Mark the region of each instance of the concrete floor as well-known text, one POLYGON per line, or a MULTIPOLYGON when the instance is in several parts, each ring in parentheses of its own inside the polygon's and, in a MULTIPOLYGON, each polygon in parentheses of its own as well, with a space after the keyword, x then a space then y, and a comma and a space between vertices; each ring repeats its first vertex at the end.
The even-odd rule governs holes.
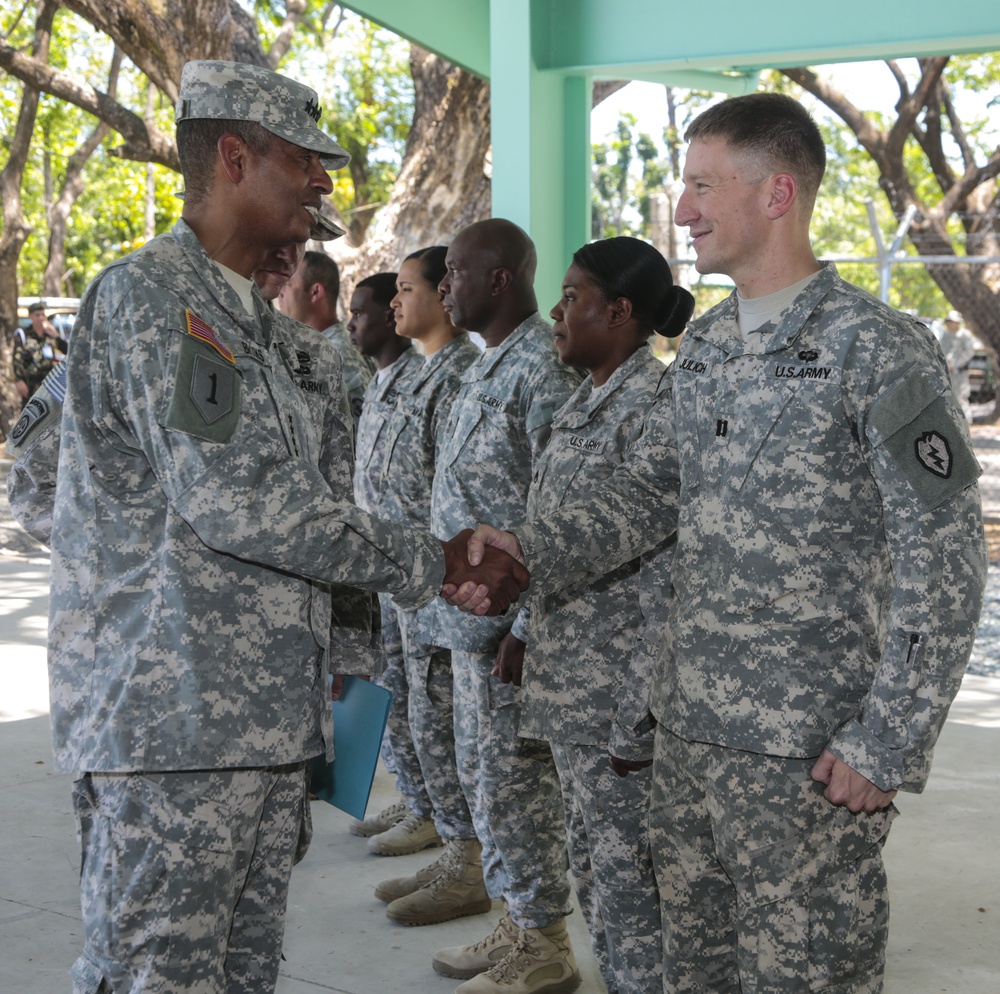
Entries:
MULTIPOLYGON (((903 816, 895 821, 886 852, 891 884, 892 916, 886 994, 1000 994, 1000 680, 968 676, 940 740, 930 783, 924 795, 899 798, 903 816)), ((24 994, 65 994, 70 988, 66 974, 82 942, 77 889, 78 860, 70 802, 70 778, 52 773, 49 739, 44 647, 48 560, 0 557, 0 788, 5 802, 0 809, 0 990, 24 994)), ((429 961, 436 948, 476 940, 493 928, 494 914, 433 926, 411 929, 388 922, 371 890, 380 879, 415 871, 437 851, 391 859, 367 854, 364 841, 347 833, 347 816, 323 802, 314 803, 315 838, 309 854, 293 875, 285 949, 277 994, 449 994, 457 984, 432 972, 429 961)), ((584 977, 583 994, 603 992, 579 913, 571 916, 571 933, 584 977)), ((390 776, 380 771, 368 809, 374 812, 395 799, 390 776)))

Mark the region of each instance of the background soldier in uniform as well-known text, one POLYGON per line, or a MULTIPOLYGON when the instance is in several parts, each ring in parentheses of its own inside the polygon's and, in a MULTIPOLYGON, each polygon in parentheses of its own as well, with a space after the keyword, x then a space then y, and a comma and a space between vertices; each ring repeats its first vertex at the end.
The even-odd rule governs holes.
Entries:
MULTIPOLYGON (((446 848, 438 859, 409 876, 381 881, 374 895, 388 903, 387 918, 406 925, 425 925, 489 911, 493 907, 483 879, 481 851, 456 767, 451 651, 421 641, 415 612, 403 610, 386 598, 386 607, 396 614, 402 638, 410 734, 430 802, 434 825, 446 848)), ((440 449, 445 445, 444 428, 461 384, 462 374, 481 354, 465 332, 453 325, 444 310, 438 286, 445 273, 446 247, 436 245, 410 254, 401 264, 392 303, 397 334, 415 342, 425 360, 401 389, 388 431, 390 451, 382 507, 383 517, 418 527, 429 527, 432 483, 440 449)))
MULTIPOLYGON (((516 530, 535 585, 547 590, 582 572, 606 572, 677 529, 668 624, 652 701, 657 727, 650 829, 665 926, 664 989, 670 992, 881 992, 888 918, 882 851, 897 790, 921 791, 928 776, 933 746, 962 678, 977 626, 987 568, 977 476, 968 430, 931 331, 840 279, 832 266, 819 266, 808 239, 809 218, 826 160, 821 135, 804 108, 785 95, 758 93, 722 102, 692 123, 676 222, 689 227, 701 272, 728 273, 737 285, 732 297, 689 326, 647 431, 618 471, 588 499, 516 530)), ((483 539, 517 551, 514 537, 485 528, 469 549, 474 562, 483 539)), ((479 611, 487 602, 460 589, 451 598, 479 611)))
MULTIPOLYGON (((600 577, 587 577, 554 594, 530 597, 501 646, 499 676, 522 685, 520 734, 549 741, 565 798, 572 877, 606 987, 617 994, 645 994, 661 985, 659 897, 654 880, 647 828, 654 726, 649 710, 649 685, 667 604, 646 588, 655 572, 668 575, 670 540, 663 541, 643 566, 637 558, 600 577)), ((556 347, 563 362, 588 370, 590 375, 553 418, 551 436, 537 464, 527 503, 528 518, 544 517, 592 489, 613 472, 642 433, 645 418, 666 378, 666 368, 648 347, 654 331, 671 338, 681 334, 695 304, 689 292, 673 285, 670 267, 655 248, 635 238, 620 237, 590 243, 577 251, 563 282, 561 298, 552 311, 556 347)))
MULTIPOLYGON (((419 354, 397 335, 390 302, 395 293, 395 273, 382 273, 360 282, 352 294, 347 331, 354 349, 379 367, 365 389, 358 427, 354 481, 355 499, 359 507, 382 516, 381 505, 387 477, 387 465, 390 449, 388 428, 402 385, 423 362, 419 354), (360 336, 361 347, 354 345, 355 336, 360 336)), ((440 844, 431 817, 431 807, 410 734, 401 636, 390 596, 379 595, 381 638, 387 664, 378 683, 393 693, 381 755, 387 768, 395 774, 397 786, 405 800, 368 819, 349 822, 351 833, 369 838, 368 850, 381 855, 402 855, 440 844)))
MULTIPOLYGON (((470 618, 438 600, 420 616, 423 642, 452 649, 457 762, 459 774, 483 849, 483 871, 490 896, 507 900, 510 918, 504 917, 488 942, 443 950, 435 957, 433 967, 449 976, 471 978, 457 989, 463 994, 485 994, 496 989, 497 979, 487 969, 524 974, 542 960, 550 966, 547 984, 569 991, 579 978, 563 919, 570 909, 564 832, 558 779, 547 743, 519 738, 516 689, 491 676, 498 647, 514 618, 470 618), (499 964, 494 957, 506 945, 510 956, 499 964)), ((552 416, 579 384, 579 374, 558 362, 549 325, 538 315, 533 283, 536 263, 534 244, 519 227, 501 218, 470 224, 457 235, 447 252, 447 274, 440 285, 453 325, 483 335, 487 352, 465 371, 438 453, 431 499, 431 523, 436 534, 450 534, 469 523, 490 518, 511 524, 522 518, 535 462, 547 440, 552 416)))
POLYGON ((278 301, 280 309, 294 319, 318 330, 337 348, 343 360, 345 385, 348 393, 356 430, 361 413, 365 390, 375 370, 374 361, 369 357, 362 356, 352 344, 348 333, 338 317, 338 302, 340 287, 339 270, 335 261, 323 252, 308 251, 290 280, 282 287, 278 301))

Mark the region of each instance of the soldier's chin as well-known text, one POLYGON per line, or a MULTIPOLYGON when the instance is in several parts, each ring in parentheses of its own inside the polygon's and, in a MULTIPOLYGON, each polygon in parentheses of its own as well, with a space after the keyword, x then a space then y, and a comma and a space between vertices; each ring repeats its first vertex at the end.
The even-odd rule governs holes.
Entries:
POLYGON ((305 206, 312 219, 313 223, 309 238, 319 241, 329 241, 343 236, 346 232, 329 218, 322 214, 320 210, 310 206, 305 206))

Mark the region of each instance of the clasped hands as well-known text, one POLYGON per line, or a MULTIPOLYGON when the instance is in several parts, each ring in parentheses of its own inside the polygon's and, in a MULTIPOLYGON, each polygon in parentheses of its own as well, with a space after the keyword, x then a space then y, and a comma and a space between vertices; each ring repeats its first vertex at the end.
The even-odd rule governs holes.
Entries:
POLYGON ((499 615, 504 613, 528 587, 530 578, 518 540, 512 533, 499 531, 489 526, 481 525, 475 530, 466 529, 447 541, 442 541, 442 548, 445 558, 445 575, 441 593, 448 603, 475 615, 499 615))

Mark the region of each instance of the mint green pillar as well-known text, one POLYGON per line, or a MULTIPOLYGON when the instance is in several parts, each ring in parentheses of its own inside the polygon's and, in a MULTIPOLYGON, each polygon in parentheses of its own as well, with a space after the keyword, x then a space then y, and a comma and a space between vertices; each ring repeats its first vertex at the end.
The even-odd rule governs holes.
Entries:
POLYGON ((534 54, 532 22, 534 4, 529 0, 506 0, 504 4, 491 3, 490 66, 493 170, 492 187, 492 215, 507 218, 523 227, 535 242, 538 253, 536 288, 543 316, 556 301, 571 253, 589 238, 590 164, 589 118, 592 89, 588 75, 538 71, 534 54))

